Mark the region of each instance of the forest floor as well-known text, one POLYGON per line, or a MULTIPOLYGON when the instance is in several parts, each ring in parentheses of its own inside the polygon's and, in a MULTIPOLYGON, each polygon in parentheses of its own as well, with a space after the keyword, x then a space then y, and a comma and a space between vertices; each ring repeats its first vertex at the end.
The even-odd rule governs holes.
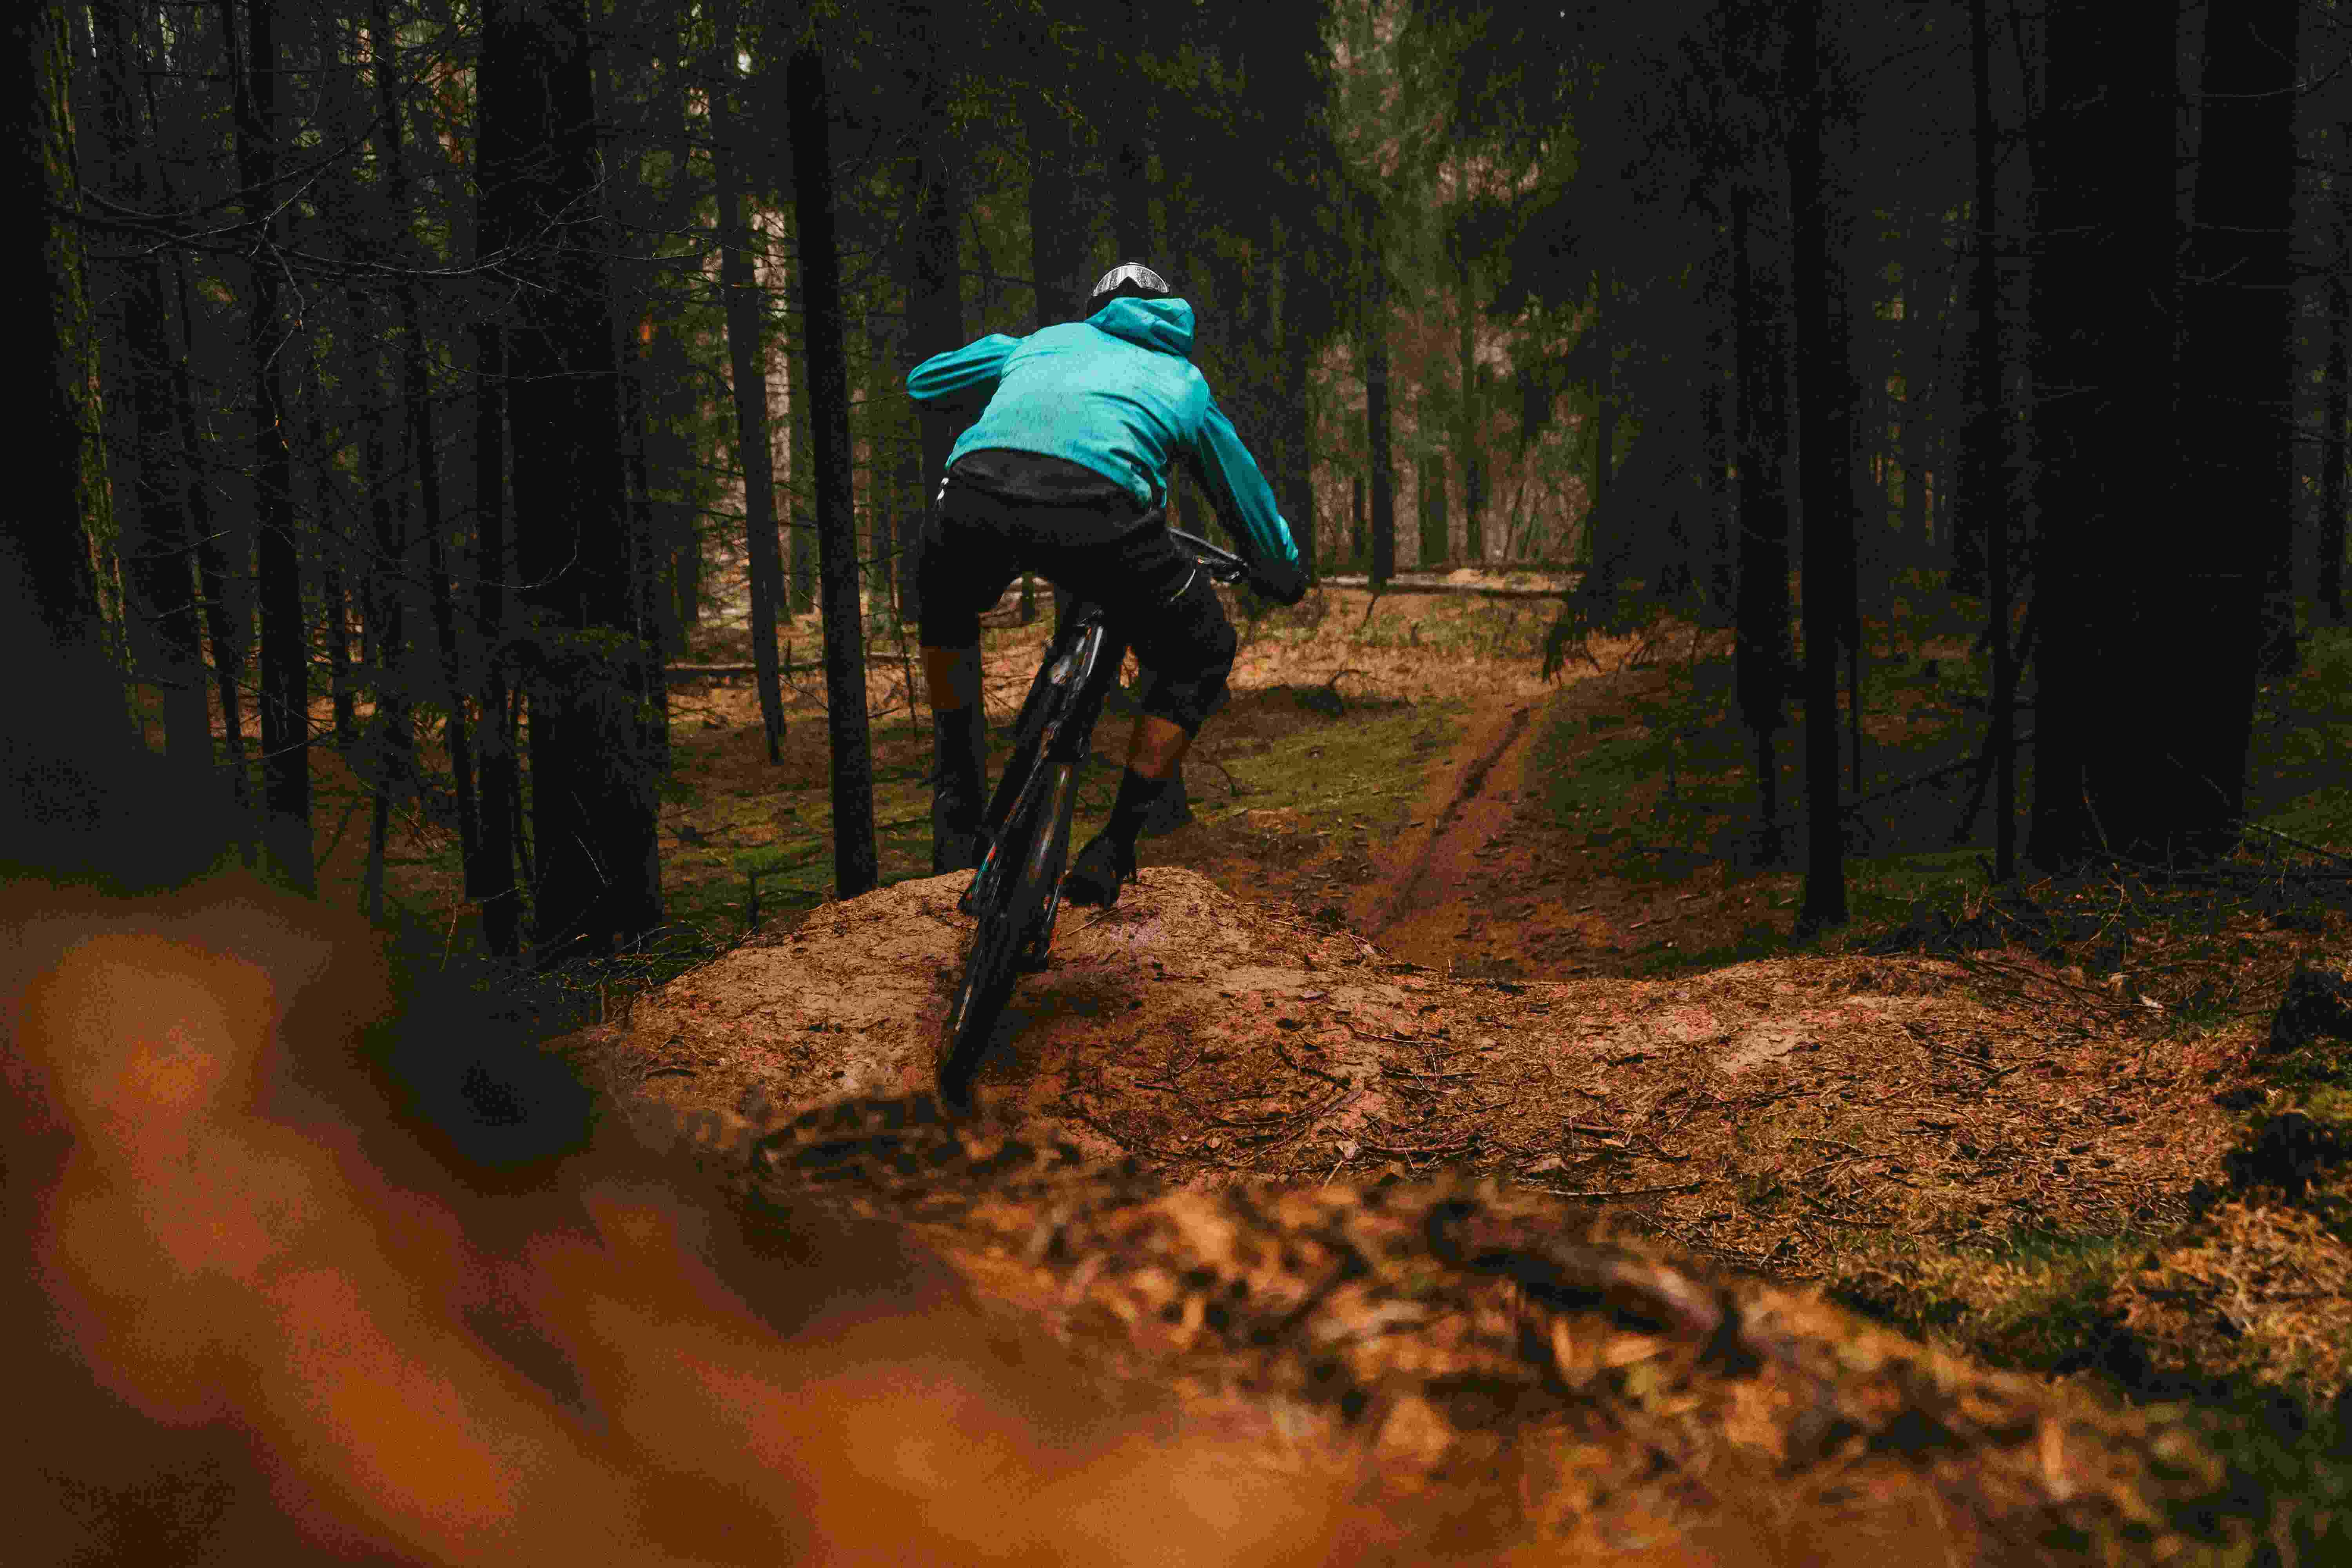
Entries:
MULTIPOLYGON (((1541 1384, 1554 1436, 1593 1416, 1578 1359, 1664 1321, 1620 1290, 1592 1346, 1527 1359, 1526 1280, 1561 1265, 1517 1242, 1487 1258, 1520 1284, 1517 1308, 1391 1288, 1412 1243, 1358 1233, 1393 1187, 1423 1236, 1448 1202, 1520 1237, 1528 1225, 1628 1247, 1684 1280, 1722 1280, 1756 1314, 1877 1370, 1748 1394, 1780 1410, 1872 1405, 1839 1464, 1907 1455, 1896 1493, 1944 1513, 1952 1561, 2239 1558, 2259 1524, 2293 1562, 2345 1543, 2352 1261, 2333 1177, 2346 1070, 2311 1053, 2270 1055, 2271 1021, 2297 966, 2352 952, 2352 637, 2323 631, 2301 675, 2263 692, 2253 766, 2257 842, 2208 887, 2121 876, 1989 887, 1990 823, 1967 815, 1989 684, 1966 620, 1895 603, 1873 621, 1862 749, 1865 803, 1848 821, 1851 926, 1797 942, 1798 876, 1758 860, 1751 742, 1728 712, 1727 637, 1675 622, 1581 644, 1554 681, 1538 673, 1552 604, 1339 589, 1245 622, 1233 698, 1187 762, 1194 820, 1146 846, 1132 911, 1063 925, 1054 970, 1029 984, 993 1066, 995 1118, 978 1130, 943 1130, 914 1110, 957 928, 928 868, 928 727, 913 721, 895 647, 871 667, 884 891, 832 907, 822 691, 797 690, 783 764, 766 763, 749 681, 692 680, 673 691, 677 780, 663 811, 666 883, 681 939, 623 984, 584 1057, 624 1100, 729 1121, 751 1087, 803 1126, 768 1142, 772 1182, 843 1181, 955 1263, 971 1289, 1147 1377, 1199 1384, 1200 1407, 1292 1455, 1360 1429, 1493 1514, 1492 1455, 1463 1436, 1524 1426, 1462 1405, 1461 1387, 1541 1384), (1341 1312, 1309 1290, 1253 1350, 1233 1301, 1152 1279, 1255 1279, 1235 1247, 1353 1260, 1386 1283, 1341 1312), (1409 1401, 1394 1364, 1328 1373, 1339 1418, 1288 1415, 1302 1329, 1419 1345, 1409 1401), (984 1169, 942 1215, 882 1167, 984 1169), (1932 1352, 1872 1351, 1867 1318, 1925 1340, 1932 1352), (2168 1447, 2186 1409, 2219 1473, 2168 1447), (1430 1325, 1502 1311, 1468 1349, 1430 1325)), ((1570 1488, 1557 1442, 1521 1493, 1633 1500, 1594 1529, 1622 1546, 1637 1515, 1685 1542, 1732 1518, 1760 1561, 1812 1561, 1795 1543, 1852 1524, 1857 1474, 1803 1467, 1803 1500, 1757 1526, 1759 1492, 1724 1483, 1712 1513, 1693 1500, 1721 1453, 1645 1423, 1619 1380, 1598 1452, 1673 1454, 1639 1485, 1611 1458, 1570 1488)), ((461 940, 448 837, 420 814, 396 842, 394 886, 421 950, 461 940)), ((1044 640, 1038 624, 987 633, 991 712, 1007 719, 1044 640)), ((1668 1412, 1729 1409, 1698 1357, 1660 1375, 1668 1412)), ((1779 737, 1788 865, 1801 858, 1801 727, 1779 737)), ((1110 722, 1081 818, 1107 808, 1118 746, 1110 722)), ((1527 1507, 1507 1546, 1559 1536, 1564 1514, 1527 1507)), ((1783 1426, 1761 1443, 1784 1481, 1806 1445, 1783 1426)), ((743 650, 715 626, 695 658, 722 663, 743 650)), ((1545 1342, 1584 1332, 1550 1297, 1545 1342)), ((353 885, 348 843, 329 857, 330 879, 353 885)))

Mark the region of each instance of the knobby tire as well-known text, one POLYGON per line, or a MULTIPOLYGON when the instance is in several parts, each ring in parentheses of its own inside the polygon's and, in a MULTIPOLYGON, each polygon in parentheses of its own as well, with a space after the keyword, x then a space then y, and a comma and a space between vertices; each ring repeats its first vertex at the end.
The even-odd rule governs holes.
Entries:
POLYGON ((1061 761, 1024 818, 1009 825, 1004 842, 1022 845, 1022 860, 990 907, 980 910, 961 979, 950 1009, 939 1074, 941 1098, 952 1107, 969 1106, 972 1078, 1024 965, 1024 954, 1055 897, 1075 803, 1076 769, 1069 761, 1061 761))

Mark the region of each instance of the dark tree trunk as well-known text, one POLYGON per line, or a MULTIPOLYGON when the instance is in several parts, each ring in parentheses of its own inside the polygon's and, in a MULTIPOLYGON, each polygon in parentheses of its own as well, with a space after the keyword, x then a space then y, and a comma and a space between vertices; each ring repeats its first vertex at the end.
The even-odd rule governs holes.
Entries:
POLYGON ((1370 267, 1370 295, 1364 326, 1367 431, 1370 469, 1370 489, 1371 544, 1370 584, 1375 591, 1384 588, 1396 571, 1395 528, 1391 442, 1387 270, 1385 227, 1378 198, 1365 202, 1363 234, 1370 267))
POLYGON ((1478 444, 1481 422, 1478 391, 1475 328, 1477 306, 1475 271, 1466 247, 1457 260, 1459 292, 1457 310, 1457 422, 1455 461, 1462 474, 1464 491, 1464 555, 1474 567, 1485 561, 1483 470, 1478 444))
POLYGON ((788 479, 785 486, 789 574, 786 599, 791 614, 803 614, 816 605, 818 548, 813 505, 815 476, 809 366, 804 348, 806 310, 804 255, 796 222, 786 213, 793 235, 787 288, 787 313, 795 325, 786 345, 788 450, 788 479))
POLYGON ((2352 418, 2352 296, 2345 282, 2345 269, 2352 267, 2352 237, 2340 216, 2336 225, 2336 261, 2328 277, 2329 341, 2320 449, 2320 510, 2318 517, 2316 595, 2332 623, 2342 626, 2347 618, 2344 588, 2347 519, 2347 420, 2352 418))
POLYGON ((1968 367, 1965 417, 1968 423, 1961 511, 1976 519, 1983 550, 1992 659, 1990 748, 1995 772, 1995 880, 2005 883, 2014 876, 2016 857, 2015 675, 2011 655, 2011 594, 2006 427, 2000 399, 2000 334, 1998 307, 1995 128, 1991 107, 1988 0, 1971 0, 1970 12, 1975 147, 1975 252, 1971 280, 1972 340, 1968 367))
MULTIPOLYGON (((458 820, 462 861, 470 893, 479 854, 480 826, 466 709, 465 677, 444 536, 446 523, 433 395, 414 279, 403 276, 393 287, 399 334, 402 470, 415 488, 418 532, 422 537, 443 700, 447 711, 446 742, 458 820)), ((422 251, 414 240, 412 197, 406 166, 405 128, 399 87, 393 74, 394 51, 375 56, 376 136, 387 183, 386 200, 398 234, 397 254, 415 261, 422 251)), ((378 37, 394 37, 387 0, 371 0, 371 25, 378 37)))
POLYGON ((821 592, 824 627, 836 896, 845 900, 867 892, 878 883, 871 756, 856 566, 843 311, 824 58, 813 44, 803 44, 790 58, 787 78, 793 178, 805 306, 803 326, 810 379, 821 592))
MULTIPOLYGON (((1701 595, 1715 625, 1736 624, 1738 531, 1733 484, 1737 460, 1728 414, 1737 388, 1734 341, 1738 328, 1726 310, 1712 310, 1700 390, 1705 472, 1700 489, 1707 521, 1700 540, 1706 557, 1701 595)), ((1711 274, 1711 288, 1719 291, 1725 285, 1721 269, 1711 274)))
POLYGON ((247 205, 249 300, 248 331, 256 451, 257 565, 260 616, 260 709, 264 784, 264 847, 276 874, 302 893, 315 892, 309 762, 310 647, 291 492, 291 461, 285 427, 288 408, 282 363, 289 330, 281 310, 278 249, 283 242, 284 216, 278 212, 277 160, 278 66, 274 30, 275 0, 249 0, 243 38, 235 24, 236 0, 221 0, 225 36, 231 40, 238 171, 247 205))
POLYGON ((786 730, 779 668, 776 591, 782 581, 764 339, 765 295, 757 286, 741 206, 743 195, 737 174, 732 97, 737 71, 737 9, 730 5, 721 26, 709 101, 712 163, 739 458, 743 483, 753 660, 769 763, 779 765, 786 730))
POLYGON ((1755 738, 1759 795, 1758 861, 1778 866, 1785 856, 1779 816, 1777 734, 1783 726, 1790 670, 1789 519, 1784 479, 1788 438, 1780 289, 1755 260, 1759 247, 1750 217, 1748 191, 1741 184, 1732 190, 1730 231, 1737 398, 1735 438, 1738 472, 1735 661, 1736 700, 1741 722, 1755 738))
MULTIPOLYGON (((943 124, 935 129, 931 150, 922 163, 919 221, 914 247, 909 304, 910 326, 907 369, 920 359, 961 346, 965 340, 961 303, 961 259, 959 235, 961 210, 955 171, 945 154, 952 141, 943 124)), ((926 503, 943 473, 949 452, 967 420, 946 407, 923 407, 919 413, 926 503)), ((902 611, 908 619, 917 616, 920 606, 910 595, 902 611)), ((913 563, 908 561, 907 575, 911 585, 913 563)))
MULTIPOLYGON (((130 483, 115 485, 121 548, 135 610, 150 627, 173 791, 183 802, 209 802, 217 790, 205 685, 201 617, 189 525, 188 478, 178 446, 173 407, 170 313, 161 258, 140 254, 121 263, 121 328, 124 356, 123 384, 112 396, 119 403, 127 395, 131 444, 125 458, 130 483)), ((138 98, 133 91, 137 50, 131 8, 118 5, 95 15, 99 115, 108 178, 118 202, 142 210, 166 205, 152 169, 138 98)))
POLYGON ((208 642, 211 646, 215 691, 222 714, 225 754, 236 816, 241 855, 249 867, 253 861, 251 784, 246 745, 243 682, 248 655, 250 621, 223 538, 231 531, 216 521, 212 506, 210 476, 198 427, 191 363, 196 324, 185 258, 175 251, 173 263, 176 310, 181 334, 173 368, 173 409, 180 449, 208 642))
POLYGON ((1449 525, 1445 468, 1443 455, 1430 453, 1417 463, 1416 497, 1419 525, 1417 565, 1423 570, 1434 569, 1446 562, 1449 554, 1449 525))
POLYGON ((2179 740, 2182 797, 2169 842, 2190 856, 2216 855, 2237 839, 2257 681, 2292 672, 2297 664, 2289 577, 2294 482, 2292 407, 2294 370, 2293 306, 2297 32, 2301 8, 2292 0, 2249 0, 2213 11, 2208 22, 2201 133, 2189 276, 2182 300, 2182 431, 2190 514, 2215 522, 2214 574, 2196 584, 2188 607, 2207 611, 2216 630, 2203 666, 2210 721, 2179 740))
MULTIPOLYGON (((321 541, 326 554, 319 565, 324 630, 328 656, 330 700, 335 749, 348 753, 357 742, 356 701, 351 594, 341 565, 333 558, 334 544, 321 541)), ((317 490, 317 518, 325 518, 329 497, 325 474, 332 460, 321 443, 315 447, 321 476, 317 490)))
MULTIPOLYGON (((2034 137, 2037 253, 2032 305, 2035 338, 2033 442, 2040 478, 2034 561, 2036 751, 2028 855, 2041 868, 2063 870, 2106 852, 2164 861, 2206 792, 2182 743, 2214 724, 2207 666, 2225 646, 2251 649, 2251 629, 2233 642, 2223 628, 2184 637, 2182 626, 2210 626, 2213 607, 2189 614, 2200 562, 2227 556, 2231 542, 2219 530, 2197 552, 2147 549, 2152 521, 2195 513, 2171 493, 2178 476, 2146 433, 2173 428, 2175 256, 2175 8, 2124 12, 2091 0, 2067 0, 2048 9, 2046 110, 2034 137)), ((2193 434, 2200 446, 2225 437, 2210 427, 2193 434)))
POLYGON ((1822 143, 1825 95, 1816 8, 1801 5, 1791 10, 1789 65, 1795 110, 1787 151, 1792 214, 1791 269, 1795 282, 1794 349, 1802 547, 1807 838, 1804 895, 1797 923, 1800 931, 1818 931, 1844 924, 1847 919, 1838 754, 1837 651, 1853 602, 1851 561, 1853 533, 1851 440, 1851 384, 1838 291, 1843 286, 1832 253, 1830 226, 1833 196, 1825 179, 1822 143))
MULTIPOLYGON (((520 954, 523 898, 516 879, 520 813, 520 772, 509 721, 513 652, 507 630, 509 563, 506 469, 506 396, 505 333, 496 323, 485 321, 475 326, 476 372, 475 426, 476 621, 486 647, 479 709, 480 834, 478 861, 467 870, 467 892, 482 907, 486 939, 493 953, 504 959, 520 954)), ((508 198, 503 190, 485 190, 481 229, 486 235, 509 221, 488 210, 508 198)), ((481 247, 486 258, 492 252, 487 238, 481 247)))
POLYGON ((616 446, 619 409, 606 237, 594 216, 601 195, 585 14, 581 0, 497 0, 486 21, 482 59, 479 177, 486 191, 482 241, 513 275, 531 279, 506 342, 517 570, 536 616, 528 672, 535 940, 541 963, 613 953, 661 923, 656 789, 660 745, 655 690, 661 671, 646 635, 623 466, 616 446))
POLYGON ((1615 594, 1624 553, 1624 538, 1610 503, 1618 411, 1614 380, 1614 352, 1609 334, 1612 324, 1612 288, 1606 272, 1596 278, 1594 310, 1589 331, 1593 334, 1596 350, 1593 391, 1595 405, 1593 468, 1581 552, 1589 572, 1583 586, 1587 594, 1603 601, 1615 594))
MULTIPOLYGON (((359 479, 369 497, 374 557, 365 579, 365 613, 373 647, 374 705, 367 748, 374 774, 362 908, 372 924, 383 921, 384 877, 392 804, 396 795, 414 788, 415 735, 412 700, 404 680, 407 646, 405 586, 410 574, 411 517, 406 490, 398 489, 389 469, 375 353, 368 353, 357 367, 369 404, 359 479)), ((371 341, 355 331, 355 344, 371 341)))
POLYGON ((1280 503, 1300 552, 1302 564, 1311 576, 1318 567, 1318 531, 1312 481, 1311 421, 1307 404, 1310 363, 1314 346, 1297 311, 1287 307, 1304 284, 1295 260, 1286 265, 1286 308, 1281 326, 1279 407, 1275 417, 1289 435, 1283 443, 1277 479, 1280 503))
POLYGON ((16 5, 0 26, 0 193, 14 218, 0 247, 0 286, 16 308, 12 361, 18 378, 9 483, 0 505, 0 654, 26 713, 0 728, 0 873, 114 875, 144 881, 186 873, 187 820, 173 816, 157 832, 156 802, 139 798, 137 773, 146 753, 131 737, 119 673, 107 658, 90 545, 105 526, 106 489, 70 110, 68 12, 57 0, 16 5), (171 847, 184 850, 178 865, 166 870, 157 856, 171 847))

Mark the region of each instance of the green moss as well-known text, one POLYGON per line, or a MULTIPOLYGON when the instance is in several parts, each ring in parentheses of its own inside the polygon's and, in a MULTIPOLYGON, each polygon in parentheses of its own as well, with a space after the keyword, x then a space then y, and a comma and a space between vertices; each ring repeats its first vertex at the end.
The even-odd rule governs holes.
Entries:
POLYGON ((1831 1294, 1842 1303, 1914 1335, 2001 1366, 2044 1373, 2074 1371, 2096 1363, 2114 1330, 2108 1299, 2116 1282, 2146 1259, 2148 1236, 2019 1230, 1986 1247, 1900 1255, 1837 1281, 1831 1294))

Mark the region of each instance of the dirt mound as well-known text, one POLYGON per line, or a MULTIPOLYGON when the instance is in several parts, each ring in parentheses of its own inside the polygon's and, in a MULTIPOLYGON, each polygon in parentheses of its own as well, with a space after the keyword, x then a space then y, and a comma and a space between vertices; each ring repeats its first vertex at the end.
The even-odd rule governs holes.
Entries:
MULTIPOLYGON (((1287 922, 1234 901, 1193 872, 1148 868, 1111 911, 1064 911, 1046 970, 1022 979, 982 1066, 978 1089, 997 1118, 1043 1121, 1041 1131, 1099 1155, 1162 1151, 1238 1169, 1255 1169, 1282 1143, 1343 1135, 1388 1107, 1378 1032, 1412 1028, 1408 994, 1379 969, 1372 949, 1351 936, 1287 922), (1305 1119, 1263 1114, 1284 1091, 1314 1085, 1322 1102, 1305 1119), (1307 1031, 1302 1011, 1312 1004, 1348 1010, 1357 1032, 1307 1031)), ((739 1113, 753 1099, 782 1119, 842 1098, 908 1094, 929 1088, 938 1037, 971 923, 954 909, 966 876, 909 881, 813 912, 795 928, 757 939, 636 1003, 627 1018, 567 1042, 595 1064, 624 1102, 649 1108, 654 1117, 739 1113)))
POLYGON ((1985 975, 1937 959, 1779 960, 1672 982, 1457 983, 1393 962, 1348 931, 1232 899, 1192 872, 1150 869, 1113 911, 1065 918, 1046 970, 1024 978, 981 1071, 982 1118, 949 1124, 928 1097, 936 1032, 961 954, 960 877, 909 882, 816 911, 640 1000, 626 1018, 567 1041, 643 1123, 729 1148, 730 1178, 752 1194, 887 1215, 953 1267, 986 1310, 1044 1324, 1105 1371, 1181 1391, 1188 1414, 1294 1468, 1367 1467, 1379 1484, 1445 1496, 1516 1538, 1692 1541, 1728 1527, 1739 1539, 1894 1541, 1926 1518, 1956 1561, 2066 1560, 2128 1540, 2185 1542, 2219 1477, 2180 1430, 1938 1355, 1797 1293, 1723 1280, 1655 1249, 1664 1242, 1800 1275, 1851 1235, 1960 1236, 2002 1208, 2129 1219, 2179 1202, 2138 1167, 2229 1135, 2227 1117, 2159 1090, 2179 1070, 2027 961, 2009 954, 1990 998, 1985 975))

